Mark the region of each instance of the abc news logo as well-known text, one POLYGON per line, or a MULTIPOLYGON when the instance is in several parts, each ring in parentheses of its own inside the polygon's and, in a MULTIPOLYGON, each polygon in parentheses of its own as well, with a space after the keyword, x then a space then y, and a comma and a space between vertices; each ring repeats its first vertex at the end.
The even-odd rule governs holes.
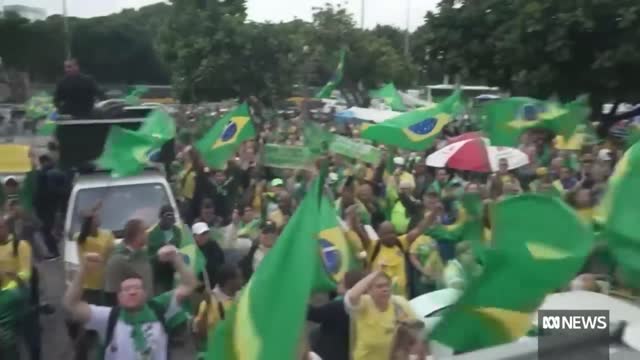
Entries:
POLYGON ((553 316, 542 316, 542 329, 547 330, 604 330, 608 328, 609 322, 607 316, 580 316, 576 315, 572 316, 564 316, 557 315, 553 316))

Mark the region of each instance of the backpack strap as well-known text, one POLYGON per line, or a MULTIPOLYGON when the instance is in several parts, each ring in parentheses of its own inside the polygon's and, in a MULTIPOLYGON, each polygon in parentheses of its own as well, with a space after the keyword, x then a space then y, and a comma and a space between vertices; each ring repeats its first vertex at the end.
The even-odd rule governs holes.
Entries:
POLYGON ((113 306, 110 311, 107 322, 107 327, 104 341, 105 351, 109 347, 111 342, 113 338, 115 327, 119 318, 120 308, 119 306, 113 306))

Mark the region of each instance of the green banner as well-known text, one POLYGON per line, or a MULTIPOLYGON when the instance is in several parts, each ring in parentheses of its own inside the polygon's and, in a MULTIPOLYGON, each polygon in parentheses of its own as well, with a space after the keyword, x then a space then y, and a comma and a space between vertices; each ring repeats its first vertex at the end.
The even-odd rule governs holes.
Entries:
POLYGON ((380 150, 373 146, 362 143, 344 136, 336 136, 329 147, 330 152, 376 165, 380 163, 382 154, 380 150))
POLYGON ((315 156, 305 147, 297 146, 290 146, 271 144, 265 144, 262 160, 263 165, 268 167, 294 169, 310 169, 314 167, 315 156))

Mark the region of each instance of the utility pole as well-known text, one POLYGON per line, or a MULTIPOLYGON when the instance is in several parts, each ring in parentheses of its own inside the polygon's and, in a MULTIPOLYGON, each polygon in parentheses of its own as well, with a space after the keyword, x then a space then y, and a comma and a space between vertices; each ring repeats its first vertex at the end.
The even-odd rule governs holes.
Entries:
POLYGON ((410 56, 410 27, 411 5, 411 0, 407 0, 406 19, 406 27, 405 40, 404 49, 405 55, 408 59, 410 56))
POLYGON ((365 4, 366 0, 361 0, 361 28, 364 29, 365 27, 365 4))
POLYGON ((71 35, 68 21, 67 6, 67 2, 66 0, 62 0, 63 22, 65 38, 65 55, 67 60, 71 59, 71 35))

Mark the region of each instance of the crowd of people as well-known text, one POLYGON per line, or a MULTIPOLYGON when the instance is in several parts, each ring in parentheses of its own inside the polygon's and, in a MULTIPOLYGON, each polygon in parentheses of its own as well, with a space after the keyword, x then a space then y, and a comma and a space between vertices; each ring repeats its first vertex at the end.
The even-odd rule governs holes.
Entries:
MULTIPOLYGON (((85 211, 80 233, 74 234, 81 266, 66 291, 64 306, 69 315, 69 332, 74 341, 76 358, 83 359, 96 355, 109 359, 175 359, 174 350, 190 348, 194 357, 207 351, 207 339, 229 312, 240 291, 258 269, 302 199, 313 175, 313 171, 269 168, 261 165, 261 148, 266 142, 304 144, 302 117, 261 124, 258 139, 245 142, 223 170, 210 169, 191 146, 192 136, 183 136, 175 143, 179 154, 170 179, 179 203, 179 214, 168 204, 158 209, 158 223, 150 224, 131 218, 124 226, 122 242, 117 242, 112 232, 100 227, 100 202, 85 211), (205 259, 204 271, 195 275, 178 250, 185 236, 192 236, 205 259), (182 224, 188 224, 191 234, 186 234, 182 224)), ((347 273, 336 291, 309 298, 309 334, 303 342, 301 359, 395 359, 424 358, 428 353, 423 326, 407 299, 445 288, 464 290, 484 269, 462 234, 468 215, 460 200, 465 193, 479 194, 485 203, 485 245, 491 245, 491 206, 505 197, 529 191, 564 198, 584 221, 597 227, 593 212, 607 187, 607 181, 623 151, 622 143, 613 138, 568 151, 554 145, 553 133, 533 131, 523 136, 520 148, 529 156, 529 164, 511 172, 507 160, 501 158, 498 172, 483 174, 427 167, 425 161, 430 152, 445 145, 454 127, 448 128, 434 148, 420 154, 387 148, 379 164, 368 164, 344 156, 330 155, 328 181, 345 236, 358 260, 355 268, 347 273)), ((0 354, 11 354, 7 359, 19 359, 18 343, 24 339, 34 360, 39 358, 37 314, 39 310, 37 275, 32 248, 39 240, 48 245, 47 259, 57 259, 60 235, 56 225, 64 208, 65 174, 56 171, 55 145, 34 163, 36 194, 25 202, 13 177, 4 183, 4 213, 0 220, 0 313, 8 315, 0 318, 0 354)), ((636 293, 607 258, 606 246, 600 244, 571 288, 605 292, 634 300, 636 293)), ((357 125, 335 127, 328 123, 326 129, 359 139, 357 125)))

